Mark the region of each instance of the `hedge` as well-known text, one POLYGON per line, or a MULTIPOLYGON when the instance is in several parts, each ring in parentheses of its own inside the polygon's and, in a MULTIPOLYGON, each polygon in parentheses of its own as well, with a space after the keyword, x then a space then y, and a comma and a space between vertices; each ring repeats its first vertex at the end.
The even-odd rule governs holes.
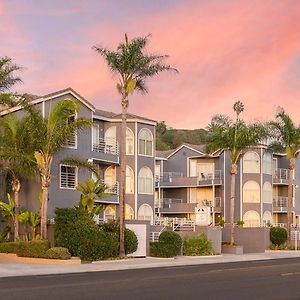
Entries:
POLYGON ((186 238, 184 242, 184 246, 183 249, 184 255, 189 256, 195 256, 208 255, 213 254, 212 247, 212 243, 207 238, 204 234, 201 234, 195 237, 187 238, 186 238))
POLYGON ((180 235, 175 232, 171 231, 165 231, 160 234, 158 242, 150 244, 150 255, 156 257, 173 257, 178 255, 181 249, 182 244, 182 240, 180 236, 180 235))
POLYGON ((279 227, 271 227, 270 232, 270 239, 272 243, 273 244, 279 246, 285 244, 285 243, 287 239, 287 230, 285 228, 279 227))
POLYGON ((58 259, 67 260, 71 258, 71 255, 68 249, 63 247, 53 247, 49 249, 48 249, 46 253, 47 257, 47 258, 52 259, 58 259))
POLYGON ((36 240, 32 241, 23 241, 19 242, 16 251, 17 256, 24 257, 43 258, 47 258, 47 251, 50 247, 50 242, 47 240, 36 240))
POLYGON ((19 243, 17 242, 2 242, 4 243, 0 243, 0 253, 16 253, 17 248, 19 243))

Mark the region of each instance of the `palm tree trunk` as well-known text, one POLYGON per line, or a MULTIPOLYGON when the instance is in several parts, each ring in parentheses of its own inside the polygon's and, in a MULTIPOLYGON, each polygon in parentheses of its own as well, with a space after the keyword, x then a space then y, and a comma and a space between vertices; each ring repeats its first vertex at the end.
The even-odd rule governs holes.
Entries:
POLYGON ((232 164, 231 166, 231 170, 230 172, 231 176, 230 181, 231 179, 230 198, 230 244, 233 245, 234 245, 234 217, 235 199, 235 182, 237 171, 237 166, 236 164, 232 164))
POLYGON ((288 237, 287 242, 288 240, 288 245, 291 245, 291 235, 292 217, 292 206, 293 188, 293 177, 294 165, 292 161, 290 161, 289 164, 289 169, 288 188, 288 196, 287 215, 287 221, 288 237))
POLYGON ((41 215, 41 238, 43 239, 47 239, 47 215, 48 199, 49 187, 49 183, 46 179, 42 179, 42 196, 41 215))
POLYGON ((19 238, 19 218, 20 206, 19 195, 21 186, 20 181, 16 178, 15 177, 12 181, 12 190, 14 194, 15 211, 14 228, 14 239, 16 242, 19 238))
POLYGON ((121 154, 120 167, 121 171, 120 188, 120 198, 119 211, 120 217, 119 215, 120 221, 120 244, 119 253, 120 257, 125 257, 125 221, 124 223, 125 215, 125 199, 126 177, 126 137, 127 117, 128 99, 127 97, 123 97, 122 102, 122 112, 121 135, 121 149, 120 147, 121 154))

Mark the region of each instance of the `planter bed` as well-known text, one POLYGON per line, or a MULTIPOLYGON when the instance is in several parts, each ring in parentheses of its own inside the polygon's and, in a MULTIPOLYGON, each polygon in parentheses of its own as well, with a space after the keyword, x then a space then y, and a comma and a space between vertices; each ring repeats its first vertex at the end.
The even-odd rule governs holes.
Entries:
POLYGON ((15 254, 7 253, 0 253, 0 264, 46 264, 57 265, 55 264, 62 265, 76 265, 81 264, 81 260, 80 259, 76 257, 72 257, 71 259, 67 260, 54 259, 40 258, 23 257, 19 257, 15 254))
POLYGON ((243 246, 233 245, 222 245, 222 253, 227 254, 234 254, 239 255, 243 254, 243 246))

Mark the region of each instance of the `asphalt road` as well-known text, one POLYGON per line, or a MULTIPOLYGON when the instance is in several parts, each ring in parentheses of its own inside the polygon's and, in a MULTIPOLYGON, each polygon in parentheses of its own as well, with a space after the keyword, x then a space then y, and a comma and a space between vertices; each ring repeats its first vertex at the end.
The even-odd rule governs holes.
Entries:
POLYGON ((185 300, 196 299, 237 299, 241 300, 252 299, 300 299, 300 258, 287 259, 204 265, 131 270, 51 275, 0 278, 0 299, 6 300, 11 299, 37 299, 41 300, 54 299, 62 300, 69 299, 146 299, 181 299, 185 300))

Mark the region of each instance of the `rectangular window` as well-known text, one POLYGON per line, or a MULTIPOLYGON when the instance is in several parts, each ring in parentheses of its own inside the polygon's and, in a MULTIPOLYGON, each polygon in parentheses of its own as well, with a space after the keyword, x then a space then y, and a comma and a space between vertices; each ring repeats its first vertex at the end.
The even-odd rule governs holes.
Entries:
POLYGON ((64 165, 60 165, 60 188, 65 189, 75 189, 77 185, 77 167, 73 166, 64 165))
MULTIPOLYGON (((77 148, 77 132, 74 132, 66 142, 67 143, 63 146, 73 148, 77 148)), ((74 122, 76 118, 76 117, 77 116, 73 115, 69 117, 67 123, 68 125, 72 123, 74 123, 74 122)))
POLYGON ((139 177, 139 193, 144 194, 153 194, 153 187, 152 178, 139 177))

